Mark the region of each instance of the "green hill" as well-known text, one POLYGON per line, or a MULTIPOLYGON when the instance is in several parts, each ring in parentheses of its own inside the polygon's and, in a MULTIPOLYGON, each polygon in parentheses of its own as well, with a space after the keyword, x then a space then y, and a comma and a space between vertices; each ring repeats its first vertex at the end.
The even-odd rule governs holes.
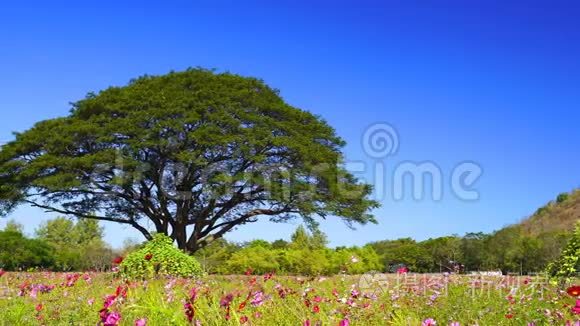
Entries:
POLYGON ((560 194, 557 199, 550 202, 546 205, 540 208, 531 216, 520 223, 524 233, 531 236, 536 236, 541 234, 562 231, 572 231, 577 221, 580 221, 580 188, 568 193, 560 194))

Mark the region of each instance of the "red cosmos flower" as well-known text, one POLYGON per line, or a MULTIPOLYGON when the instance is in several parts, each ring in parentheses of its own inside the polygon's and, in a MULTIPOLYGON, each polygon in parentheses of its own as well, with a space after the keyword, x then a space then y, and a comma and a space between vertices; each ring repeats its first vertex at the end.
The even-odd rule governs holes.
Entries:
POLYGON ((268 273, 264 275, 264 282, 268 281, 269 280, 273 277, 273 273, 268 273))
POLYGON ((315 305, 313 308, 313 312, 315 313, 319 313, 320 311, 320 309, 318 305, 315 305))
POLYGON ((245 273, 246 276, 251 275, 253 271, 251 268, 248 268, 245 273))
POLYGON ((397 271, 398 274, 404 274, 408 272, 409 271, 407 267, 400 267, 402 268, 398 268, 397 271))
POLYGON ((2 269, 0 269, 0 277, 2 277, 6 272, 2 269))
POLYGON ((189 322, 192 322, 195 314, 195 310, 192 304, 188 302, 187 301, 184 305, 185 314, 189 322))
POLYGON ((38 313, 39 312, 43 309, 43 307, 42 303, 38 303, 40 304, 36 305, 35 309, 38 313))
POLYGON ((114 264, 118 265, 122 263, 124 258, 121 256, 117 256, 117 257, 113 259, 113 264, 114 264))
POLYGON ((152 253, 147 253, 144 257, 145 260, 150 261, 152 259, 153 255, 152 253))
POLYGON ((125 286, 118 286, 116 289, 115 296, 117 297, 122 296, 120 297, 126 298, 127 296, 127 291, 129 289, 125 286))
POLYGON ((509 313, 505 315, 505 318, 510 319, 511 319, 515 316, 511 313, 509 313))
POLYGON ((571 296, 576 297, 580 296, 580 287, 579 285, 575 285, 573 286, 572 286, 567 289, 567 293, 571 296))
POLYGON ((247 316, 243 316, 241 317, 240 318, 240 323, 243 324, 247 323, 249 319, 247 316))

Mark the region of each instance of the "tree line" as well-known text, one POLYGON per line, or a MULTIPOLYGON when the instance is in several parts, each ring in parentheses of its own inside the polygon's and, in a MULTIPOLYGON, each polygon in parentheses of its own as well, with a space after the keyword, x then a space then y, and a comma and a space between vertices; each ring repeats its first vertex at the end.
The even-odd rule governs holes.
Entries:
POLYGON ((24 234, 22 225, 14 221, 9 221, 0 233, 0 268, 5 270, 22 271, 33 269, 44 269, 58 271, 109 270, 115 257, 131 250, 135 245, 129 242, 122 249, 114 250, 103 240, 103 229, 96 220, 82 219, 75 222, 69 218, 59 217, 42 224, 35 232, 34 237, 28 237, 24 234))
MULTIPOLYGON (((313 275, 328 275, 342 273, 357 274, 372 271, 394 272, 403 265, 413 272, 435 272, 500 270, 505 273, 517 273, 526 274, 543 271, 549 263, 558 257, 572 232, 551 232, 533 236, 527 235, 521 226, 513 225, 490 234, 480 233, 468 233, 463 236, 453 235, 418 241, 408 238, 378 241, 359 246, 329 248, 326 236, 318 230, 310 231, 300 225, 288 241, 282 239, 274 241, 256 240, 244 243, 236 243, 221 239, 196 252, 195 256, 207 272, 213 274, 242 274, 249 270, 255 273, 274 272, 288 274, 313 275)), ((103 230, 96 220, 82 219, 75 222, 68 218, 60 217, 42 224, 36 231, 34 237, 27 237, 23 234, 21 225, 10 221, 0 233, 0 267, 6 270, 24 270, 32 268, 40 268, 60 271, 109 270, 115 257, 122 256, 140 246, 128 240, 122 249, 112 249, 103 239, 103 230)))
POLYGON ((548 264, 558 257, 572 232, 555 232, 545 233, 539 236, 530 236, 524 233, 520 226, 514 225, 490 234, 480 233, 468 233, 463 236, 456 235, 433 238, 423 241, 417 241, 410 238, 372 242, 360 247, 339 247, 331 249, 326 246, 326 237, 320 232, 309 233, 300 226, 293 235, 290 241, 278 240, 271 242, 257 240, 242 244, 235 244, 222 239, 196 253, 196 256, 209 273, 234 274, 242 273, 250 267, 258 272, 277 271, 286 273, 307 275, 320 274, 335 274, 341 272, 357 274, 372 271, 395 272, 401 267, 406 267, 413 272, 458 272, 500 270, 504 273, 515 273, 528 274, 543 271, 548 264))

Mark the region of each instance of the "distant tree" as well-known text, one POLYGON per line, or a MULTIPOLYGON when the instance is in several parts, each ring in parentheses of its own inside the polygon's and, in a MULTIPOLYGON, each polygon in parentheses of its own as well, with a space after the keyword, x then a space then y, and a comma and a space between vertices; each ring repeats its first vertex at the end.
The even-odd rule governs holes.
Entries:
POLYGON ((252 247, 259 246, 264 248, 271 249, 272 247, 272 246, 268 241, 259 239, 258 239, 247 242, 245 245, 245 247, 252 247))
POLYGON ((207 273, 225 273, 229 272, 227 263, 233 254, 241 249, 239 245, 229 242, 225 239, 221 238, 204 247, 197 251, 194 255, 207 273))
POLYGON ((55 264, 58 269, 65 270, 104 269, 110 266, 111 261, 113 257, 113 250, 102 240, 103 230, 96 220, 79 220, 76 224, 70 219, 63 217, 58 217, 44 223, 35 231, 38 238, 51 246, 55 249, 55 264))
POLYGON ((23 225, 19 223, 12 219, 8 221, 5 226, 4 231, 14 232, 19 233, 23 233, 24 229, 23 225))
POLYGON ((568 193, 562 193, 558 195, 556 201, 558 203, 562 203, 566 201, 566 200, 570 198, 570 194, 568 193))
POLYGON ((126 87, 112 87, 74 103, 70 116, 40 122, 0 148, 0 215, 5 215, 21 204, 28 204, 49 211, 82 218, 116 222, 134 227, 148 239, 153 237, 143 222, 150 221, 156 232, 169 235, 180 248, 193 252, 241 225, 254 222, 261 216, 280 222, 300 217, 312 225, 317 217, 338 216, 349 225, 377 222, 369 212, 379 204, 369 198, 373 187, 359 181, 343 167, 343 156, 341 150, 345 143, 325 121, 311 113, 288 105, 276 91, 258 79, 200 69, 191 69, 160 76, 145 76, 132 80, 126 87))
POLYGON ((20 232, 10 231, 0 231, 0 268, 7 270, 23 270, 34 267, 49 268, 53 266, 54 262, 53 250, 48 244, 36 239, 28 239, 20 232))
POLYGON ((430 269, 432 272, 442 271, 446 272, 453 271, 456 263, 462 262, 463 259, 461 249, 461 238, 454 236, 448 236, 446 237, 442 237, 431 239, 421 242, 421 246, 423 246, 431 256, 433 265, 430 269))
POLYGON ((305 226, 300 225, 291 236, 291 242, 289 243, 289 247, 295 249, 308 249, 312 250, 321 249, 325 248, 327 244, 327 238, 325 234, 316 228, 313 229, 311 234, 303 227, 305 226))
POLYGON ((506 227, 496 232, 486 239, 487 258, 486 265, 489 269, 500 269, 505 273, 511 272, 514 273, 518 273, 522 272, 523 256, 523 249, 521 245, 522 239, 522 232, 521 227, 515 225, 513 226, 506 227))
POLYGON ((272 242, 272 248, 275 249, 287 249, 289 245, 290 244, 286 241, 282 239, 279 239, 272 242))
POLYGON ((382 271, 384 267, 380 257, 370 245, 367 245, 361 248, 357 247, 348 248, 344 247, 335 249, 331 256, 332 264, 332 268, 329 274, 335 274, 341 272, 347 272, 351 274, 360 274, 372 271, 382 271))
POLYGON ((72 247, 77 245, 79 237, 74 231, 75 227, 73 221, 64 217, 59 217, 42 223, 36 231, 36 236, 40 239, 48 243, 61 247, 72 247))
POLYGON ((463 259, 463 263, 467 271, 476 271, 483 270, 485 267, 486 260, 488 256, 487 254, 486 245, 489 235, 488 235, 481 232, 477 233, 468 233, 462 238, 461 243, 461 248, 463 259))
POLYGON ((242 274, 250 268, 254 273, 261 274, 278 271, 280 268, 278 261, 278 257, 275 251, 269 249, 258 245, 255 246, 247 247, 233 253, 226 263, 226 267, 228 272, 236 274, 242 274))
POLYGON ((77 238, 77 243, 81 245, 97 241, 102 241, 104 234, 103 227, 99 225, 98 220, 84 219, 79 219, 75 224, 73 231, 77 238))

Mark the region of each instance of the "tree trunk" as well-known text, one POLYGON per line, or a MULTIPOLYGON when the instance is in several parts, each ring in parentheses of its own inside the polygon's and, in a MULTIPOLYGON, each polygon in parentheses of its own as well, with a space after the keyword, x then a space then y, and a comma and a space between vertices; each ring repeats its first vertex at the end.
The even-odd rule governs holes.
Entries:
POLYGON ((172 235, 171 236, 177 244, 179 249, 189 252, 187 244, 186 226, 184 225, 178 224, 176 223, 173 227, 172 235))

